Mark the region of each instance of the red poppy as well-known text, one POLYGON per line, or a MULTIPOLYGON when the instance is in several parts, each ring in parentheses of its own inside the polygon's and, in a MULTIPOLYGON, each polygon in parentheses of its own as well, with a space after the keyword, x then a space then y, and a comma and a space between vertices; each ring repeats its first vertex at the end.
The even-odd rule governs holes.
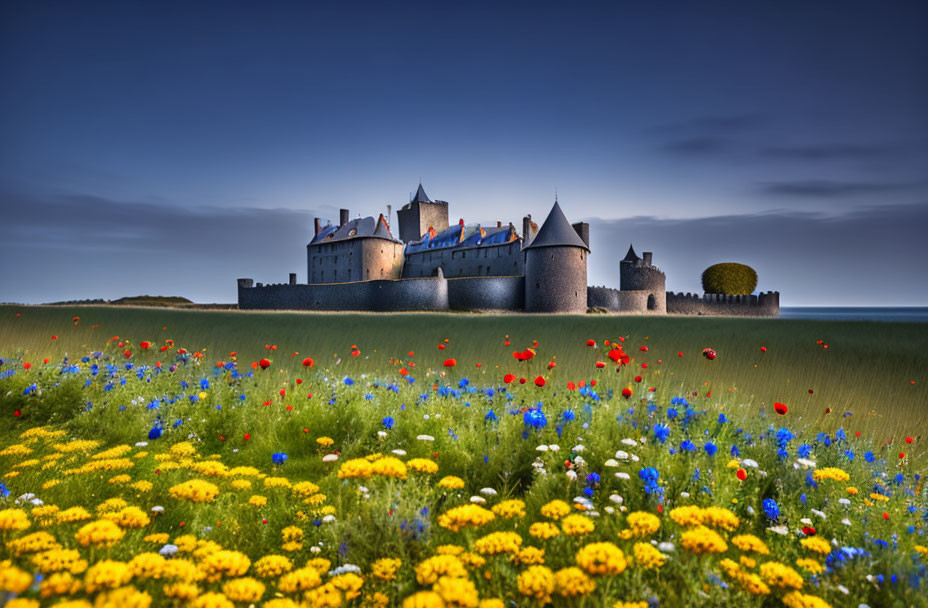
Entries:
POLYGON ((249 433, 245 433, 244 435, 244 439, 245 441, 249 441, 251 439, 251 435, 249 433))
POLYGON ((130 350, 128 349, 126 349, 123 354, 127 358, 131 358, 132 354, 130 350))
POLYGON ((303 366, 308 367, 313 367, 314 365, 314 361, 311 357, 307 357, 303 359, 302 364, 303 366))
POLYGON ((775 412, 780 415, 785 415, 788 411, 788 406, 779 402, 775 402, 774 407, 775 412))
POLYGON ((280 396, 283 397, 286 395, 286 390, 284 389, 280 389, 279 392, 280 396))
POLYGON ((717 353, 711 348, 705 348, 702 352, 705 357, 710 360, 714 360, 717 356, 717 353))
POLYGON ((630 358, 624 351, 620 346, 616 346, 609 351, 607 356, 614 362, 619 365, 624 365, 629 363, 630 358))
POLYGON ((552 361, 548 363, 548 369, 553 369, 555 366, 556 368, 556 362, 552 361))
POLYGON ((361 354, 359 350, 355 349, 353 350, 352 350, 350 354, 354 357, 358 357, 361 354))
POLYGON ((914 440, 914 438, 910 436, 908 436, 905 438, 905 442, 911 444, 914 440))
POLYGON ((803 534, 807 536, 812 536, 816 534, 816 530, 814 527, 808 526, 804 526, 802 529, 803 534))
POLYGON ((545 378, 541 376, 537 376, 534 381, 535 385, 539 387, 544 387, 546 383, 546 382, 545 378))
POLYGON ((884 511, 882 514, 883 519, 888 520, 889 518, 889 513, 884 511))
POLYGON ((678 357, 682 357, 684 356, 683 352, 678 352, 678 357))
POLYGON ((649 349, 648 346, 642 346, 638 349, 641 351, 645 351, 646 353, 649 349))
POLYGON ((141 341, 139 345, 143 350, 147 350, 150 346, 152 344, 148 341, 141 341))
POLYGON ((510 340, 506 340, 504 343, 505 346, 510 346, 511 344, 510 340))
POLYGON ((523 377, 520 377, 519 379, 519 383, 524 385, 527 381, 527 379, 523 377))
POLYGON ((517 351, 513 353, 513 357, 520 361, 527 361, 531 359, 536 355, 535 351, 531 349, 527 349, 521 352, 517 351))
POLYGON ((266 370, 271 364, 271 363, 268 359, 262 358, 258 363, 262 370, 266 370))
POLYGON ((859 438, 861 437, 862 433, 860 431, 856 431, 855 434, 856 437, 859 438))
POLYGON ((634 378, 635 382, 636 382, 640 383, 642 380, 642 376, 639 375, 634 378))
POLYGON ((509 373, 504 376, 503 381, 508 384, 513 382, 516 378, 514 374, 509 373))
POLYGON ((591 385, 595 387, 597 385, 597 381, 596 379, 592 379, 590 383, 591 385))
POLYGON ((587 340, 586 345, 586 346, 590 347, 594 347, 596 344, 595 340, 589 339, 591 340, 587 340))
POLYGON ((451 358, 452 359, 446 359, 444 362, 444 367, 454 367, 457 363, 455 359, 451 358))
POLYGON ((760 348, 761 352, 765 353, 767 352, 767 348, 765 346, 761 346, 760 348))
POLYGON ((627 387, 624 387, 621 393, 624 398, 628 399, 632 396, 632 392, 631 388, 627 387))
POLYGON ((570 381, 568 381, 566 386, 568 390, 572 391, 575 390, 576 390, 576 385, 574 382, 570 381))
POLYGON ((285 409, 288 411, 293 411, 293 406, 291 405, 286 405, 285 409))
POLYGON ((438 347, 439 350, 444 350, 446 348, 444 344, 439 344, 438 347))
POLYGON ((900 452, 898 455, 899 459, 904 459, 906 456, 907 455, 903 452, 900 452))
POLYGON ((47 357, 43 359, 43 363, 46 364, 48 364, 50 361, 51 360, 47 357))
POLYGON ((808 389, 808 393, 811 394, 813 394, 813 389, 808 389))
POLYGON ((53 340, 57 340, 58 338, 58 336, 56 335, 52 335, 51 338, 53 340))
POLYGON ((23 365, 23 369, 27 370, 31 368, 32 366, 30 362, 25 362, 23 365))
POLYGON ((302 384, 303 380, 301 378, 297 378, 295 382, 298 385, 302 384))
POLYGON ((641 368, 643 369, 647 369, 648 367, 648 363, 642 363, 641 368))
POLYGON ((747 476, 747 473, 745 469, 741 468, 739 468, 736 473, 736 477, 740 480, 742 481, 746 480, 747 476))
POLYGON ((14 417, 21 417, 21 410, 17 409, 14 412, 14 417))
POLYGON ((408 376, 409 372, 407 368, 404 367, 399 370, 400 375, 404 376, 408 376))
POLYGON ((478 363, 480 362, 476 363, 475 365, 477 368, 481 368, 482 367, 482 363, 478 363))
POLYGON ((598 368, 603 368, 606 366, 605 362, 601 361, 597 361, 595 364, 595 367, 598 368))
POLYGON ((656 387, 649 387, 648 391, 651 392, 656 392, 656 387))

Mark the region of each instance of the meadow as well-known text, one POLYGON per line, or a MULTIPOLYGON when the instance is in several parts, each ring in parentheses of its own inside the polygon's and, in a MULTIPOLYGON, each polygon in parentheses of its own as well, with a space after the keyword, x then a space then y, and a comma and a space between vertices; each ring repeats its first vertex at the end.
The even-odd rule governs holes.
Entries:
POLYGON ((928 396, 928 330, 921 324, 611 316, 303 314, 128 308, 0 306, 0 535, 0 586, 13 606, 427 606, 798 606, 923 606, 928 514, 923 487, 928 396))

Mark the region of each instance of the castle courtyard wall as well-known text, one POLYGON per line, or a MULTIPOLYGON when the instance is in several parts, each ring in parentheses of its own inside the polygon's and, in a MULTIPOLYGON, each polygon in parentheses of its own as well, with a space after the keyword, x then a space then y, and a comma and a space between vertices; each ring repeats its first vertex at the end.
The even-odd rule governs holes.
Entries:
POLYGON ((666 304, 668 314, 685 315, 730 316, 771 317, 779 317, 779 292, 768 291, 757 295, 736 295, 677 293, 666 292, 666 304))
POLYGON ((524 276, 494 277, 483 277, 452 278, 447 280, 449 305, 452 310, 495 311, 520 311, 524 309, 524 276))

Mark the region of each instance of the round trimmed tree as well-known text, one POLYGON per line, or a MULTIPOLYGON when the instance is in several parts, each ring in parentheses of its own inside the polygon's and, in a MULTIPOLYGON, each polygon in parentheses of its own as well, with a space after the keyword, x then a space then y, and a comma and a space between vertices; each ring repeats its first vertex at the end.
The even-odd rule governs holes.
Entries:
POLYGON ((738 295, 747 295, 752 293, 757 286, 758 276, 755 270, 749 266, 737 263, 720 263, 709 267, 702 273, 702 283, 704 291, 711 294, 738 295))

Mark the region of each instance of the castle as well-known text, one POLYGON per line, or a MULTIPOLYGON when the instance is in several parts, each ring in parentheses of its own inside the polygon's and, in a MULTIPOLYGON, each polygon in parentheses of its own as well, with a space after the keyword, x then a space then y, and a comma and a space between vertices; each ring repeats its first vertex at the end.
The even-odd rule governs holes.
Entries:
POLYGON ((640 258, 631 246, 619 265, 620 289, 587 286, 587 259, 590 254, 589 223, 570 223, 556 201, 539 228, 530 215, 523 217, 521 235, 512 223, 497 222, 495 227, 449 223, 448 202, 429 199, 420 183, 416 194, 397 212, 399 238, 391 232, 389 215, 350 219, 348 209, 341 209, 338 225, 323 225, 318 217, 314 221, 314 236, 307 246, 307 283, 297 283, 297 273, 290 273, 288 284, 255 284, 251 278, 238 278, 238 301, 240 309, 272 309, 345 311, 518 311, 548 313, 616 312, 630 314, 675 314, 753 316, 779 316, 779 292, 740 296, 676 294, 665 291, 666 275, 652 263, 652 252, 644 252, 640 258))

